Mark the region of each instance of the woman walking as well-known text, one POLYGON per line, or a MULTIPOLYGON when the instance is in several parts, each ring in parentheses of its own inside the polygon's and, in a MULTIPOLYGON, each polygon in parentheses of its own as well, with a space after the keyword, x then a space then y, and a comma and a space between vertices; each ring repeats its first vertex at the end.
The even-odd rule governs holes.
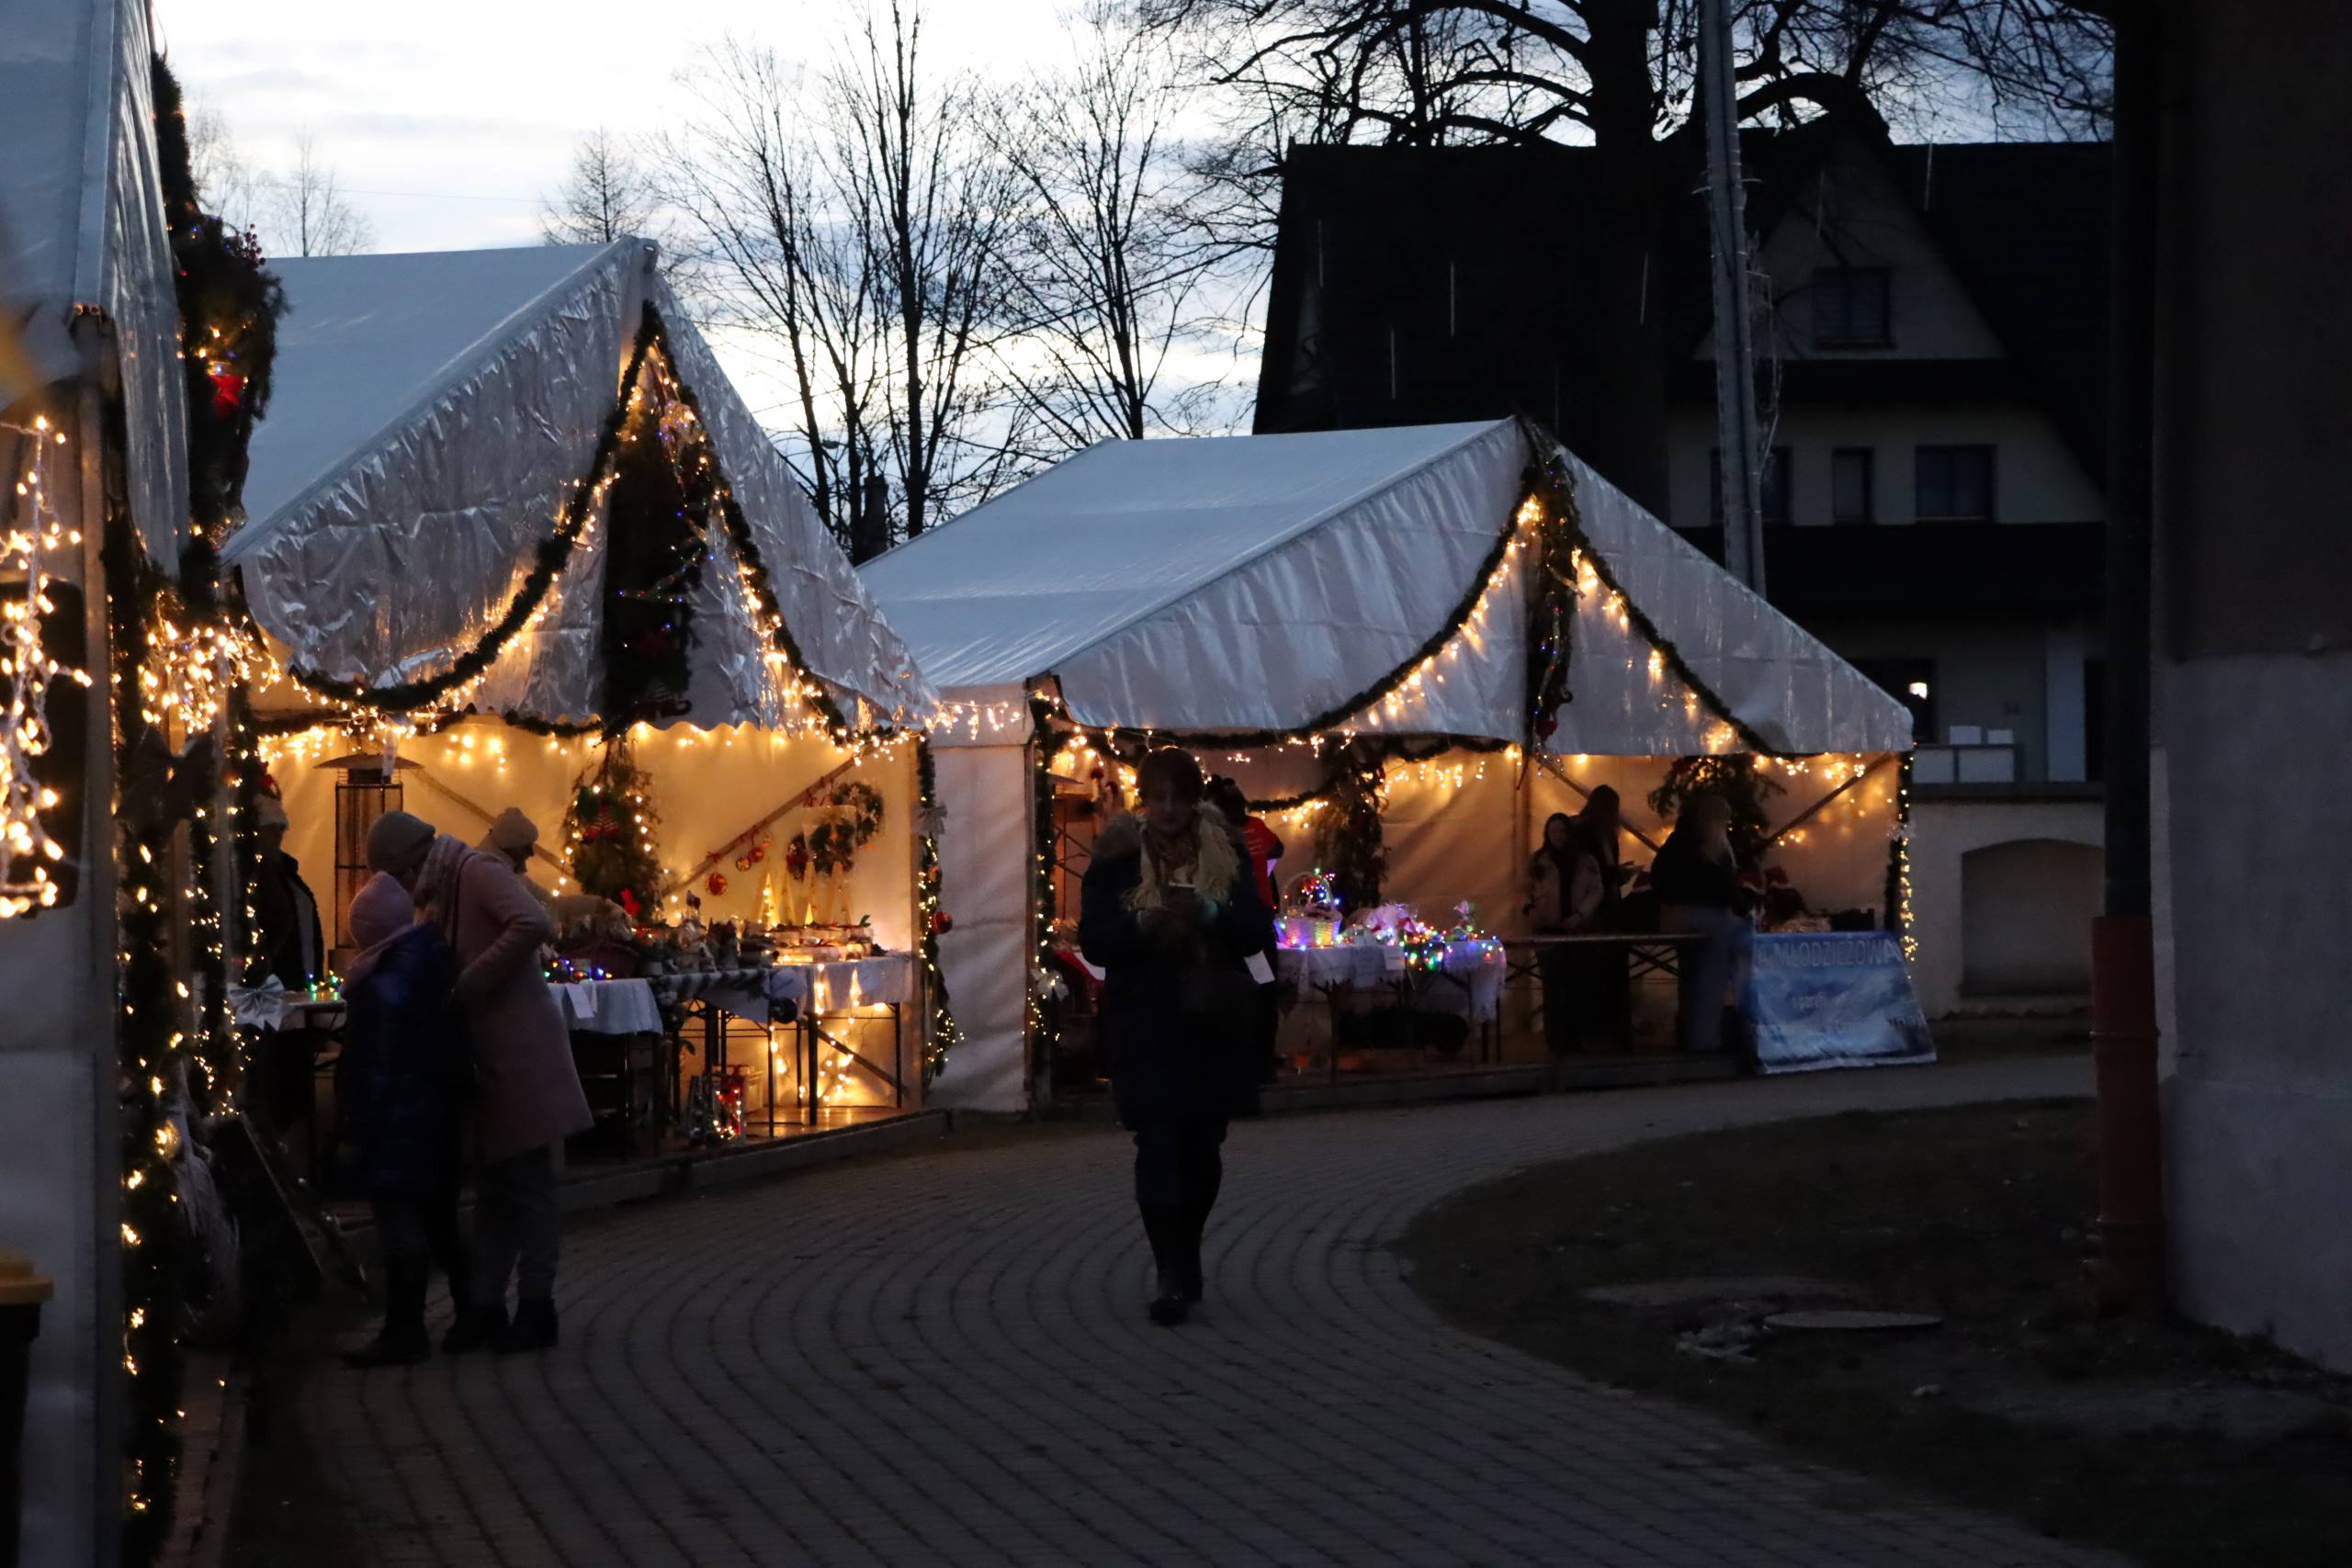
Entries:
POLYGON ((1254 1078, 1256 985, 1244 961, 1272 946, 1272 915, 1259 893, 1238 834, 1219 813, 1202 811, 1204 778, 1192 756, 1167 748, 1148 754, 1137 771, 1141 813, 1114 818, 1099 837, 1084 879, 1080 935, 1084 956, 1105 972, 1101 1015, 1118 1115, 1136 1141, 1136 1196, 1157 1269, 1149 1317, 1164 1326, 1182 1323, 1204 1294, 1203 1235, 1222 1182, 1221 1147, 1232 1109, 1254 1078))
POLYGON ((1750 899, 1738 885, 1736 862, 1728 836, 1731 815, 1729 803, 1720 795, 1705 795, 1689 803, 1652 865, 1652 878, 1664 931, 1697 934, 1706 939, 1683 955, 1680 966, 1679 1034, 1684 1051, 1709 1053, 1722 1051, 1725 990, 1740 977, 1753 948, 1753 930, 1747 913, 1750 899))
POLYGON ((368 1198, 384 1258, 385 1319, 375 1340, 344 1358, 355 1369, 415 1363, 430 1353, 424 1318, 431 1266, 438 1264, 447 1281, 461 1334, 469 1317, 470 1269, 458 1221, 465 1102, 470 1087, 471 1065, 464 1026, 449 999, 458 976, 457 961, 435 926, 416 923, 411 897, 393 877, 379 874, 361 888, 349 908, 347 928, 360 951, 346 969, 343 987, 348 1026, 337 1076, 340 1132, 368 1198))
POLYGON ((502 858, 469 847, 403 811, 379 818, 368 837, 369 863, 400 880, 447 941, 459 966, 452 995, 473 1041, 478 1077, 476 1142, 479 1161, 472 1310, 469 1322, 445 1348, 469 1349, 487 1342, 503 1353, 548 1348, 559 1342, 553 1294, 559 1248, 555 1154, 562 1139, 593 1125, 561 1012, 538 967, 538 949, 552 934, 552 919, 502 858), (517 1283, 517 1308, 510 1323, 504 1304, 510 1278, 517 1283))

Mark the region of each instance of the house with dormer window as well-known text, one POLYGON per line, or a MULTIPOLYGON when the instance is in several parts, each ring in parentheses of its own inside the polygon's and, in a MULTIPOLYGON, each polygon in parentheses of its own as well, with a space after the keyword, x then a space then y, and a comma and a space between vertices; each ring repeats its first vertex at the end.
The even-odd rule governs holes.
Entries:
MULTIPOLYGON (((2087 987, 2087 925, 2098 889, 2109 149, 2100 144, 1897 145, 1879 124, 1827 120, 1743 137, 1765 442, 1766 592, 1775 604, 1913 708, 1920 745, 1914 875, 1924 942, 1918 985, 1932 1008, 2076 997, 2087 987)), ((1297 147, 1289 153, 1254 427, 1261 434, 1525 414, 1544 423, 1712 554, 1722 536, 1705 215, 1694 178, 1668 194, 1666 230, 1636 298, 1602 302, 1657 329, 1644 335, 1593 330, 1589 229, 1612 221, 1581 147, 1297 147), (1633 454, 1587 430, 1624 429, 1625 400, 1662 385, 1645 417, 1655 452, 1633 454), (1601 344, 1651 344, 1664 367, 1607 363, 1601 344)))

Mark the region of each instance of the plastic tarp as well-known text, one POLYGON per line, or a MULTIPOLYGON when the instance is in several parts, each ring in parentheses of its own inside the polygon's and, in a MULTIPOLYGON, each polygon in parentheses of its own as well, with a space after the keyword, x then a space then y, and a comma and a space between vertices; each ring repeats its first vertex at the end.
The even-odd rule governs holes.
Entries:
MULTIPOLYGON (((926 671, 948 692, 1057 676, 1062 700, 1080 722, 1182 733, 1296 728, 1379 682, 1446 626, 1513 516, 1529 456, 1522 426, 1504 421, 1383 430, 1103 444, 866 566, 867 582, 910 638, 926 671)), ((1909 712, 1577 459, 1564 453, 1592 552, 1706 683, 1777 751, 1907 750, 1909 712)), ((1729 728, 1651 660, 1649 643, 1593 574, 1580 587, 1568 705, 1554 745, 1562 750, 1650 757, 1737 749, 1729 728)), ((1450 645, 1433 679, 1361 717, 1373 732, 1512 739, 1520 734, 1525 620, 1521 558, 1507 559, 1480 619, 1450 645)))
POLYGON ((119 368, 128 445, 125 457, 132 517, 150 557, 175 571, 187 513, 185 397, 177 307, 153 129, 151 39, 144 0, 0 0, 0 302, 38 375, 59 379, 80 368, 71 333, 77 310, 94 306, 107 317, 119 368))
MULTIPOLYGON (((477 640, 518 587, 573 489, 586 479, 649 300, 660 312, 674 369, 695 394, 721 468, 758 544, 784 615, 810 671, 869 717, 916 718, 934 705, 928 685, 800 493, 793 476, 658 275, 650 243, 628 239, 605 245, 310 259, 280 264, 291 310, 282 328, 272 415, 255 433, 246 493, 249 520, 223 553, 242 571, 256 618, 301 667, 379 685, 432 673, 477 640)), ((602 517, 560 575, 540 623, 515 639, 478 697, 481 705, 541 719, 583 721, 598 712, 602 517)), ((715 529, 695 615, 691 722, 775 724, 789 711, 721 530, 715 529)))
POLYGON ((1029 1103, 1027 1027, 1032 933, 1032 775, 1025 744, 939 746, 934 751, 936 794, 947 816, 939 839, 943 906, 955 923, 939 939, 939 961, 961 1037, 929 1091, 930 1104, 971 1110, 1018 1111, 1029 1103))

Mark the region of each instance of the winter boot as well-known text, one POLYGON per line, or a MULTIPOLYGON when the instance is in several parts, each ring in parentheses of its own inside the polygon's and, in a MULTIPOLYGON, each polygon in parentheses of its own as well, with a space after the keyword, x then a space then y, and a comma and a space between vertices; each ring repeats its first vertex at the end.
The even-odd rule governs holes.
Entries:
POLYGON ((519 1302, 512 1324, 495 1339, 494 1348, 502 1355, 539 1351, 556 1348, 559 1342, 558 1313, 551 1301, 526 1300, 519 1302))
MULTIPOLYGON (((484 1306, 460 1305, 455 1319, 442 1340, 441 1348, 445 1355, 466 1354, 494 1346, 509 1330, 509 1321, 504 1303, 501 1302, 484 1306)), ((456 1298, 462 1303, 467 1299, 459 1293, 456 1298)))
POLYGON ((379 1335, 368 1345, 345 1354, 345 1365, 356 1369, 416 1364, 429 1358, 432 1344, 424 1327, 424 1307, 429 1265, 421 1258, 388 1258, 384 1265, 386 1315, 379 1335))

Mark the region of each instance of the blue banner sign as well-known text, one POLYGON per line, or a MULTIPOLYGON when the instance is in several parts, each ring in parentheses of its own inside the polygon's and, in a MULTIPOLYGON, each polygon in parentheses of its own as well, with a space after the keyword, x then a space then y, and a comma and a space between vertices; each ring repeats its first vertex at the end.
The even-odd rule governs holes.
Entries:
POLYGON ((1935 1046, 1914 991, 1897 937, 1885 931, 1761 933, 1754 942, 1752 969, 1741 1000, 1752 1028, 1759 1071, 1773 1074, 1851 1066, 1918 1064, 1935 1060, 1935 1046))

